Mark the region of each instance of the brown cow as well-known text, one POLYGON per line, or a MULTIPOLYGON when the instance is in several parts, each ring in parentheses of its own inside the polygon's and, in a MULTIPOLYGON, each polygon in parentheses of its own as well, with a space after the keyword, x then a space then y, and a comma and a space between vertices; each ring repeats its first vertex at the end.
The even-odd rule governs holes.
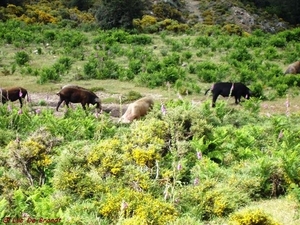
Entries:
POLYGON ((300 73, 300 61, 297 61, 289 65, 287 69, 284 74, 296 74, 300 73))
POLYGON ((75 88, 83 90, 85 90, 89 91, 89 90, 80 86, 72 84, 69 84, 62 86, 61 89, 67 88, 68 87, 75 88))
POLYGON ((56 94, 60 97, 60 99, 57 105, 56 110, 57 112, 61 103, 64 101, 69 108, 69 102, 76 103, 81 103, 83 109, 86 109, 86 105, 92 104, 95 105, 96 103, 96 107, 100 112, 101 110, 101 102, 98 96, 94 93, 93 92, 81 87, 75 86, 77 87, 72 86, 68 86, 63 88, 56 94))
POLYGON ((144 97, 130 104, 129 105, 126 111, 123 115, 119 120, 119 122, 125 123, 129 123, 133 121, 134 119, 138 119, 147 114, 153 107, 154 102, 152 98, 150 97, 144 97))
POLYGON ((11 87, 13 88, 5 89, 0 89, 0 94, 2 103, 4 104, 8 101, 14 102, 13 101, 19 100, 20 104, 20 108, 22 108, 23 105, 22 98, 25 98, 27 94, 27 102, 28 100, 28 94, 27 90, 21 87, 11 87))

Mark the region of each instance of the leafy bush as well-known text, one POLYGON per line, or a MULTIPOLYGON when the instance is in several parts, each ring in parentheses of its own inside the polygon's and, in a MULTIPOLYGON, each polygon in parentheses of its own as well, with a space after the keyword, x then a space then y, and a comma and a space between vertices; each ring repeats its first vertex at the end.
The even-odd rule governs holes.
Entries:
POLYGON ((124 95, 124 99, 123 101, 124 103, 129 102, 135 101, 136 100, 142 97, 142 94, 138 92, 134 91, 130 91, 124 95))
POLYGON ((246 48, 239 48, 233 51, 228 55, 228 59, 231 60, 236 60, 240 62, 242 62, 247 61, 252 59, 252 56, 246 48))
POLYGON ((195 65, 195 72, 200 80, 204 82, 214 82, 219 81, 226 77, 226 71, 227 73, 229 69, 230 68, 222 65, 218 65, 212 62, 202 62, 195 65))
POLYGON ((37 82, 40 84, 43 84, 49 81, 57 81, 61 79, 59 74, 60 68, 51 67, 49 68, 43 68, 39 73, 40 78, 39 78, 37 82))
POLYGON ((29 54, 23 51, 19 51, 21 52, 17 52, 15 56, 15 60, 18 65, 21 66, 25 65, 28 61, 29 63, 30 57, 31 56, 27 55, 29 54))

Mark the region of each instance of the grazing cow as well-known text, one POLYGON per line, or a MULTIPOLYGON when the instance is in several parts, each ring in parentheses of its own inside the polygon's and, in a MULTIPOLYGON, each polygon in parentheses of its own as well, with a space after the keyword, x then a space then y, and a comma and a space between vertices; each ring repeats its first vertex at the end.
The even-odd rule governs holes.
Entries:
POLYGON ((297 61, 289 65, 287 69, 284 74, 296 74, 300 73, 300 61, 297 61))
POLYGON ((96 103, 96 107, 100 112, 101 110, 101 102, 98 96, 94 93, 93 92, 81 87, 67 86, 68 87, 63 87, 57 94, 60 98, 60 99, 57 105, 56 110, 57 112, 61 103, 64 101, 69 108, 69 102, 76 103, 81 103, 83 109, 86 109, 86 105, 92 104, 95 105, 96 103))
POLYGON ((83 90, 85 90, 89 91, 89 90, 80 86, 71 84, 69 84, 62 86, 61 89, 67 88, 68 87, 75 88, 83 90))
POLYGON ((21 87, 11 87, 13 88, 5 89, 0 89, 0 94, 2 103, 4 104, 8 101, 14 101, 19 100, 20 104, 20 108, 22 108, 23 104, 22 102, 22 98, 25 98, 27 94, 27 102, 28 100, 28 94, 27 90, 21 87))
POLYGON ((212 107, 215 107, 215 104, 218 97, 220 95, 224 97, 234 96, 235 98, 235 103, 238 104, 239 104, 240 101, 242 96, 247 99, 249 99, 251 94, 250 90, 247 86, 242 83, 218 82, 220 83, 215 83, 212 87, 205 92, 205 96, 210 89, 213 95, 212 103, 212 107))
POLYGON ((119 122, 125 123, 129 123, 133 121, 134 119, 138 119, 147 114, 153 107, 154 102, 152 98, 150 97, 144 97, 142 98, 137 100, 129 105, 126 111, 123 115, 119 120, 119 122))

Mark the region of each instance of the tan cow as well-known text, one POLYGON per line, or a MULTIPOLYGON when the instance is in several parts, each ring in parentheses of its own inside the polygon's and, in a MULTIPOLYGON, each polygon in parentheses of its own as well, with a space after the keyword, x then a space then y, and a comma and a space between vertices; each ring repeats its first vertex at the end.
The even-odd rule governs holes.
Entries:
POLYGON ((123 115, 119 120, 119 122, 124 123, 131 123, 133 120, 141 118, 141 117, 146 115, 153 107, 154 102, 152 98, 150 97, 144 97, 142 98, 137 100, 129 105, 126 111, 123 115))
POLYGON ((300 73, 300 61, 297 61, 289 65, 286 71, 285 70, 285 74, 296 74, 300 73))

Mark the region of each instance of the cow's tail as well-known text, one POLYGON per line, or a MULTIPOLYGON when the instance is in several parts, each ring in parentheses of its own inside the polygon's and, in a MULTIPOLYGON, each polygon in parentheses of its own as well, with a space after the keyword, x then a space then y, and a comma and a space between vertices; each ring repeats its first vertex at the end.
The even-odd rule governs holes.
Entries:
POLYGON ((214 86, 213 84, 210 88, 205 91, 205 96, 210 90, 211 92, 214 88, 214 86))
POLYGON ((205 91, 205 95, 207 95, 207 93, 212 89, 210 88, 205 91))
POLYGON ((27 102, 30 102, 30 99, 28 91, 27 94, 27 102))

